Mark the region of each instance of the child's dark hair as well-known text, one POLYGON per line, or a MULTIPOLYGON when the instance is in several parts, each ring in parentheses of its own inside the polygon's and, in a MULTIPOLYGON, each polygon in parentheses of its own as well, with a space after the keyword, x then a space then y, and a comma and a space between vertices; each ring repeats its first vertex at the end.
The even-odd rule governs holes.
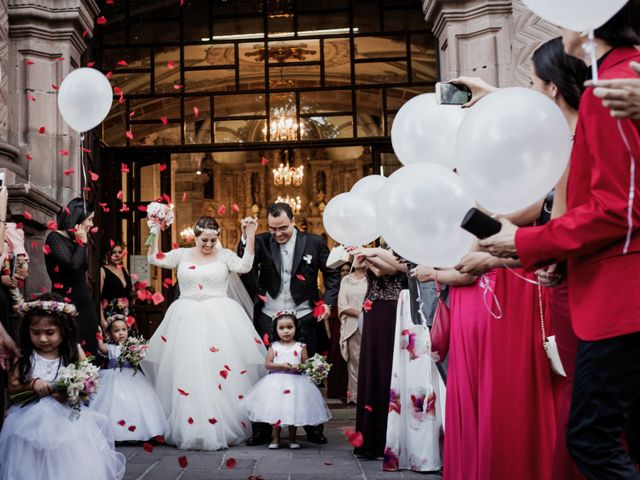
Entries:
POLYGON ((285 319, 289 319, 293 321, 295 329, 294 340, 299 340, 300 331, 299 327, 299 323, 295 313, 287 311, 283 312, 278 312, 274 318, 272 324, 271 336, 270 341, 272 342, 280 340, 279 336, 277 332, 277 325, 280 320, 285 319))
POLYGON ((110 334, 112 333, 112 328, 115 323, 121 321, 119 322, 124 322, 127 327, 127 331, 129 329, 129 325, 127 323, 127 316, 120 314, 115 314, 110 316, 106 319, 107 323, 107 333, 110 334))
MULTIPOLYGON (((34 350, 30 335, 30 328, 34 319, 48 317, 52 323, 58 327, 62 338, 62 342, 59 347, 60 360, 60 366, 65 366, 79 360, 77 330, 74 315, 63 311, 54 311, 36 306, 25 311, 20 322, 18 334, 18 341, 22 356, 19 360, 17 366, 19 374, 19 382, 25 383, 32 367, 31 362, 31 356, 34 350)), ((54 302, 65 303, 64 298, 56 293, 45 293, 36 298, 33 302, 54 302)))

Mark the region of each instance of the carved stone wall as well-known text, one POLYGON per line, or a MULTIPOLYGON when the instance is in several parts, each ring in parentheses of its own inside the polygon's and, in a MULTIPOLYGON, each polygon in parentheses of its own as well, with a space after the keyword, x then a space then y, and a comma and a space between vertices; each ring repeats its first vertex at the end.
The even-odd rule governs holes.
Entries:
POLYGON ((7 0, 0 0, 0 141, 7 140, 8 130, 9 97, 8 92, 8 79, 9 39, 8 9, 7 0))

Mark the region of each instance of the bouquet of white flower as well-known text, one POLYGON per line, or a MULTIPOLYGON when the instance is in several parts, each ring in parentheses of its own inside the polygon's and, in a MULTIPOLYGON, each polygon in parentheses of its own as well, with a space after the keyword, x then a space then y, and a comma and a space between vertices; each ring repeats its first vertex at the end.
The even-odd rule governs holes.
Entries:
POLYGON ((158 232, 163 231, 173 223, 175 218, 172 206, 156 202, 151 202, 147 207, 146 214, 147 212, 147 223, 150 233, 145 243, 146 246, 150 246, 158 232))
MULTIPOLYGON (((57 378, 52 383, 54 391, 62 401, 71 407, 70 419, 75 419, 79 418, 82 405, 88 405, 92 395, 96 393, 99 387, 99 368, 91 363, 91 358, 64 366, 59 369, 57 378)), ((12 404, 24 406, 39 399, 38 395, 32 390, 27 390, 12 396, 11 395, 10 400, 12 404)))
POLYGON ((321 384, 328 376, 331 366, 327 361, 325 357, 319 354, 315 354, 305 362, 300 365, 300 371, 306 375, 316 384, 321 384))
POLYGON ((130 366, 134 371, 134 376, 140 369, 140 362, 146 357, 148 346, 148 340, 141 337, 135 337, 133 336, 128 338, 121 343, 121 352, 118 357, 117 362, 121 369, 124 366, 130 366))

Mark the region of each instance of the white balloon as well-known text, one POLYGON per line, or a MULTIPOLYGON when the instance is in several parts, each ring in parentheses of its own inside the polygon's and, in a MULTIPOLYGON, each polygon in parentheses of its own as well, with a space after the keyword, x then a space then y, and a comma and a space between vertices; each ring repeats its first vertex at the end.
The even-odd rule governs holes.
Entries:
POLYGON ((348 192, 337 195, 328 202, 323 213, 323 223, 326 231, 333 239, 342 244, 350 246, 356 246, 366 244, 379 237, 379 232, 377 227, 375 207, 366 197, 348 192))
POLYGON ((475 238, 459 226, 468 210, 474 206, 474 201, 466 191, 460 178, 449 169, 436 164, 424 163, 403 167, 392 174, 380 191, 377 203, 378 226, 384 239, 394 251, 411 262, 436 267, 452 267, 470 250, 475 238))
POLYGON ((394 151, 401 163, 405 165, 430 162, 453 168, 454 160, 456 133, 464 117, 464 112, 460 106, 446 105, 437 105, 434 93, 427 93, 415 97, 406 102, 397 113, 394 119, 391 132, 391 138, 394 151))
POLYGON ((523 0, 526 6, 537 15, 554 24, 577 32, 595 29, 601 26, 605 23, 612 17, 626 4, 628 0, 523 0))
POLYGON ((511 213, 531 205, 542 198, 554 187, 567 166, 571 150, 571 133, 565 117, 555 103, 543 94, 524 88, 506 88, 490 94, 470 109, 459 130, 456 148, 457 169, 469 192, 481 205, 492 212, 502 214, 511 213))
POLYGON ((58 108, 64 120, 70 127, 78 132, 85 132, 97 126, 105 119, 111 108, 113 99, 112 89, 109 80, 100 72, 93 68, 79 68, 67 75, 60 86, 58 94, 58 108))
POLYGON ((350 191, 353 193, 366 197, 375 205, 378 193, 388 178, 381 175, 368 175, 357 181, 352 187, 350 191))

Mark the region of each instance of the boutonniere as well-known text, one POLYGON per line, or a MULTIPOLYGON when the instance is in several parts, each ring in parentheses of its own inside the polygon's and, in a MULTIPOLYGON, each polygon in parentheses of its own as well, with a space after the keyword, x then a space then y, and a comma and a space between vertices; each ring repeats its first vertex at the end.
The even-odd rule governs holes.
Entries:
POLYGON ((307 264, 310 264, 313 258, 311 254, 308 254, 303 257, 303 258, 307 264))

